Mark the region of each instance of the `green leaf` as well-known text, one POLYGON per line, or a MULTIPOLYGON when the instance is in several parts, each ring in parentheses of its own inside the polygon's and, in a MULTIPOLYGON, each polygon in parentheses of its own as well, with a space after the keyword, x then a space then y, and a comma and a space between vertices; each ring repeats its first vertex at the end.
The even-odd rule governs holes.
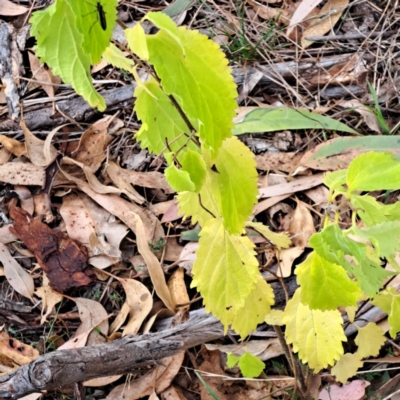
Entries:
POLYGON ((307 259, 296 268, 297 281, 301 287, 301 300, 304 305, 308 305, 310 309, 329 310, 333 310, 341 306, 355 306, 362 295, 361 291, 357 283, 351 280, 341 266, 333 263, 319 256, 315 251, 308 255, 307 259))
POLYGON ((357 212, 358 216, 362 219, 364 223, 368 226, 376 225, 384 222, 400 220, 400 204, 399 202, 392 204, 385 205, 380 203, 374 198, 368 195, 360 196, 353 193, 351 201, 357 212))
POLYGON ((302 304, 300 300, 301 294, 301 289, 297 289, 293 297, 287 304, 284 314, 283 322, 287 325, 285 333, 288 344, 293 344, 293 351, 298 352, 301 360, 306 363, 317 372, 338 360, 343 353, 343 348, 342 343, 347 341, 342 325, 343 321, 341 314, 338 310, 326 311, 316 310, 312 310, 307 306, 302 304))
POLYGON ((370 151, 389 152, 393 153, 396 159, 400 161, 400 144, 397 136, 390 136, 374 135, 376 136, 356 137, 342 137, 329 140, 320 144, 310 151, 305 154, 300 163, 302 165, 313 169, 324 170, 334 170, 347 168, 354 159, 359 155, 370 151))
POLYGON ((376 261, 372 259, 367 251, 367 246, 361 243, 356 242, 346 237, 337 224, 332 224, 326 228, 320 233, 315 234, 310 238, 309 242, 318 255, 333 263, 340 265, 351 275, 355 277, 361 289, 370 296, 374 296, 378 292, 386 278, 393 274, 381 267, 376 261), (348 256, 352 257, 353 264, 348 260, 348 256))
POLYGON ((100 2, 103 9, 107 27, 104 31, 101 25, 97 8, 93 5, 83 1, 73 0, 58 0, 45 10, 35 12, 29 21, 32 25, 31 34, 37 39, 36 54, 41 60, 51 67, 54 74, 60 76, 65 83, 71 84, 77 93, 83 97, 92 107, 96 107, 102 112, 106 107, 105 102, 101 95, 95 91, 90 73, 90 66, 100 60, 102 54, 109 44, 116 19, 116 12, 117 0, 111 0, 100 2))
POLYGON ((365 228, 360 229, 355 226, 352 227, 352 231, 358 236, 365 239, 369 240, 373 244, 378 256, 382 258, 386 257, 387 258, 394 256, 396 252, 400 251, 400 238, 399 234, 400 230, 400 221, 394 221, 392 222, 386 222, 375 225, 365 228))
POLYGON ((243 232, 245 222, 251 214, 258 195, 257 182, 257 175, 256 165, 253 153, 241 142, 235 136, 224 141, 221 148, 219 150, 213 166, 208 172, 211 177, 211 190, 215 198, 224 221, 224 225, 229 232, 240 234, 243 232))
POLYGON ((227 356, 227 364, 228 368, 233 368, 239 361, 241 357, 239 356, 235 356, 234 354, 230 353, 228 353, 227 356))
POLYGON ((199 151, 192 141, 187 142, 187 138, 184 134, 190 135, 189 130, 178 111, 172 104, 168 96, 164 93, 155 80, 152 79, 137 87, 134 94, 137 99, 134 108, 137 114, 138 119, 142 120, 142 125, 136 135, 136 139, 140 142, 142 148, 147 148, 151 153, 159 154, 168 151, 177 152, 181 147, 185 148, 177 156, 178 161, 186 150, 185 146, 187 143, 187 150, 199 151), (169 150, 166 146, 167 141, 169 144, 169 150))
POLYGON ((400 311, 400 296, 394 287, 389 287, 378 295, 373 299, 372 304, 376 305, 383 311, 388 314, 388 321, 390 325, 390 329, 389 332, 392 338, 396 338, 398 332, 400 332, 400 317, 399 319, 400 311))
POLYGON ((254 229, 280 249, 282 248, 286 248, 290 247, 291 243, 291 239, 284 233, 277 233, 273 232, 265 225, 261 223, 257 222, 251 222, 246 222, 246 226, 254 229))
POLYGON ((258 357, 255 356, 250 353, 247 352, 241 356, 238 365, 240 369, 243 376, 249 378, 253 378, 257 377, 261 374, 265 367, 265 363, 261 361, 258 357))
POLYGON ((258 262, 255 256, 254 245, 247 237, 229 234, 225 229, 221 219, 211 219, 203 228, 200 235, 199 247, 193 269, 193 279, 191 287, 196 287, 203 297, 207 312, 212 312, 226 327, 231 322, 232 316, 236 314, 238 310, 244 307, 246 300, 254 289, 259 277, 258 262))
POLYGON ((322 182, 332 190, 342 189, 342 187, 346 182, 346 178, 347 170, 345 169, 341 169, 343 170, 339 170, 332 172, 327 172, 324 177, 322 182))
POLYGON ((191 31, 183 27, 178 28, 169 17, 161 13, 150 12, 145 17, 161 29, 154 35, 146 35, 149 56, 149 61, 154 67, 157 74, 166 93, 174 97, 205 145, 216 152, 221 145, 223 140, 231 136, 232 121, 237 105, 235 100, 237 96, 236 87, 228 65, 228 61, 218 45, 196 31, 191 31), (214 92, 218 87, 218 95, 214 92))
POLYGON ((183 155, 182 160, 182 169, 188 172, 191 180, 195 186, 195 191, 198 193, 201 189, 206 178, 206 165, 203 159, 199 153, 189 150, 183 155))
POLYGON ((298 110, 290 108, 281 107, 279 108, 264 108, 256 109, 248 113, 241 122, 237 123, 232 132, 235 136, 245 133, 258 133, 271 132, 281 130, 318 129, 341 131, 356 134, 358 133, 346 125, 334 119, 304 110, 298 110))
POLYGON ((366 191, 381 190, 396 189, 400 188, 400 164, 391 153, 385 153, 369 152, 356 157, 350 165, 348 169, 346 180, 349 193, 355 191, 366 191))
POLYGON ((114 44, 110 43, 111 44, 107 47, 102 55, 103 59, 108 63, 120 69, 122 69, 126 71, 132 72, 132 68, 134 67, 134 62, 126 57, 125 56, 120 49, 115 46, 114 44))
POLYGON ((176 191, 191 191, 191 192, 195 191, 195 184, 191 181, 190 176, 188 172, 177 168, 173 165, 172 165, 165 169, 165 176, 168 182, 172 189, 176 191))

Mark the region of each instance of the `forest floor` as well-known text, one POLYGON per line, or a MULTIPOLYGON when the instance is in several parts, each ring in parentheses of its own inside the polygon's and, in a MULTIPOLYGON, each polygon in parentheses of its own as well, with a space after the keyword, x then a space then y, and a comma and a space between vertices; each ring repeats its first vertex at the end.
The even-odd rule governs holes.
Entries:
MULTIPOLYGON (((112 100, 104 113, 93 110, 40 64, 32 49, 34 42, 29 38, 19 60, 18 83, 20 102, 26 125, 10 118, 4 91, 0 90, 0 166, 9 165, 0 171, 0 298, 0 373, 10 373, 20 366, 60 348, 71 349, 114 340, 126 335, 155 331, 155 321, 174 316, 154 293, 154 283, 126 216, 131 211, 139 214, 143 222, 143 234, 152 237, 151 248, 163 269, 169 290, 178 303, 188 306, 174 320, 174 324, 187 321, 190 313, 201 313, 203 306, 198 294, 190 285, 199 229, 179 215, 173 192, 163 176, 164 160, 141 149, 134 137, 141 125, 133 111, 133 76, 102 62, 93 68, 92 74, 96 87, 112 100), (49 240, 71 249, 70 258, 92 265, 81 269, 75 281, 60 272, 58 293, 50 286, 39 260, 49 240), (47 164, 53 152, 68 158, 70 164, 83 165, 90 169, 83 184, 59 172, 57 163, 47 164), (9 228, 12 221, 24 232, 24 240, 19 240, 9 228)), ((179 25, 197 30, 218 43, 228 59, 238 90, 238 121, 254 107, 266 108, 285 106, 331 117, 356 131, 358 135, 325 129, 303 130, 281 124, 272 131, 240 135, 240 139, 255 153, 259 175, 259 187, 264 193, 253 214, 276 232, 288 232, 294 244, 283 255, 258 236, 258 257, 263 276, 275 285, 277 298, 284 297, 282 285, 290 296, 296 288, 294 269, 309 254, 307 239, 320 229, 327 210, 328 190, 322 183, 322 172, 346 168, 355 156, 369 150, 386 150, 398 155, 400 148, 395 136, 400 126, 399 77, 400 9, 398 1, 338 0, 246 0, 176 0, 173 5, 157 0, 122 0, 118 7, 118 19, 129 27, 151 11, 164 11, 179 25)), ((238 368, 226 367, 227 353, 245 351, 234 332, 203 343, 163 360, 162 364, 143 366, 128 375, 103 378, 84 386, 74 385, 43 395, 45 399, 182 399, 297 399, 293 374, 273 329, 264 323, 246 342, 247 349, 266 363, 259 380, 243 379, 238 368)), ((400 386, 399 338, 386 341, 377 359, 370 359, 348 385, 338 385, 328 369, 307 380, 310 396, 323 399, 395 399, 400 386)), ((0 20, 21 31, 28 25, 27 12, 15 12, 0 0, 0 20)), ((386 314, 376 313, 368 317, 387 330, 386 314)), ((122 48, 126 48, 117 27, 112 40, 122 48)), ((397 203, 399 192, 387 194, 386 204, 397 203)), ((350 223, 349 215, 342 215, 343 227, 350 223)), ((35 9, 46 7, 45 1, 36 1, 35 9)))

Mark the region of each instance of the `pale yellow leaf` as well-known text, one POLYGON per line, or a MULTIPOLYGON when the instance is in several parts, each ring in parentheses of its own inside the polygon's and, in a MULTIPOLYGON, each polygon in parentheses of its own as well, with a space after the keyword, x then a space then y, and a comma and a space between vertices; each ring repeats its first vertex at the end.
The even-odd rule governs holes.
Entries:
POLYGON ((117 331, 123 324, 128 316, 130 312, 130 307, 127 302, 128 301, 125 301, 118 313, 118 314, 115 319, 110 326, 109 332, 109 336, 110 335, 117 331))
POLYGON ((358 369, 362 367, 363 363, 359 354, 355 353, 348 353, 341 356, 341 357, 334 367, 331 369, 331 373, 336 377, 336 380, 344 384, 346 383, 349 378, 353 377, 357 373, 358 369))
POLYGON ((382 346, 386 341, 386 339, 383 330, 373 322, 369 322, 366 326, 362 327, 358 327, 358 333, 355 342, 358 346, 357 353, 360 359, 365 358, 372 356, 374 357, 378 355, 380 350, 382 346))
POLYGON ((343 353, 343 347, 342 342, 347 341, 342 325, 343 320, 339 311, 335 310, 328 311, 312 310, 307 306, 303 305, 300 300, 301 294, 301 290, 297 289, 293 297, 288 303, 284 312, 283 323, 287 325, 285 335, 289 344, 293 344, 293 351, 298 352, 301 360, 306 363, 317 372, 338 360, 343 353))
POLYGON ((283 324, 282 320, 284 315, 283 311, 281 310, 273 309, 266 315, 265 320, 265 322, 268 324, 274 326, 272 325, 282 326, 283 324))

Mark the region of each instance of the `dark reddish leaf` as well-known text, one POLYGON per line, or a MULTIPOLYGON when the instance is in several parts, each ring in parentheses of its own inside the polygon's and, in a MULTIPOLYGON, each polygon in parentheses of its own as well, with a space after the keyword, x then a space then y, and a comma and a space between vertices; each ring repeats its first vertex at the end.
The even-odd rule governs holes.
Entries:
POLYGON ((87 285, 94 281, 95 275, 87 263, 87 257, 77 243, 61 232, 57 232, 38 220, 33 219, 31 215, 22 209, 17 207, 11 207, 10 214, 14 221, 14 226, 10 227, 10 231, 16 235, 35 256, 39 264, 47 274, 51 286, 58 291, 63 292, 71 288, 83 286, 87 285))

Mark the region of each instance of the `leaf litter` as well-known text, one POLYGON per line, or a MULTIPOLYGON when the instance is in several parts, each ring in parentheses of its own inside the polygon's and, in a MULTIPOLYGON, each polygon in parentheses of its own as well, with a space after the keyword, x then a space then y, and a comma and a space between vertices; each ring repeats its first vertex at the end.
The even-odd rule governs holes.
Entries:
MULTIPOLYGON (((186 311, 199 308, 189 303, 197 297, 189 287, 191 269, 196 258, 197 240, 183 241, 180 234, 196 227, 182 220, 173 201, 173 193, 160 170, 163 160, 154 160, 144 151, 137 152, 133 140, 127 141, 122 128, 127 125, 116 116, 106 116, 91 125, 77 137, 67 124, 56 127, 47 137, 31 132, 23 123, 24 140, 18 140, 0 134, 0 180, 8 186, 1 208, 7 218, 0 230, 1 262, 4 272, 3 282, 10 284, 8 298, 36 305, 36 320, 20 315, 34 329, 46 327, 50 339, 52 326, 68 335, 62 348, 76 348, 130 334, 137 335, 147 331, 159 315, 175 313, 177 304, 186 311), (23 242, 18 246, 8 244, 17 240, 23 242), (55 165, 53 176, 49 174, 51 164, 55 165), (69 258, 80 262, 68 264, 69 258), (68 319, 75 312, 76 319, 68 319), (35 257, 28 256, 27 248, 35 257)), ((252 213, 276 231, 289 231, 293 245, 279 252, 266 238, 258 244, 260 265, 266 265, 271 253, 274 273, 289 279, 297 262, 306 252, 308 238, 319 228, 328 195, 319 172, 347 167, 356 154, 383 148, 398 155, 397 137, 372 136, 339 138, 329 134, 330 141, 313 126, 310 136, 288 149, 256 154, 260 178, 259 202, 252 213), (279 183, 263 178, 277 175, 283 179, 279 183), (268 213, 275 205, 277 212, 268 213)), ((279 39, 286 35, 309 53, 303 53, 317 64, 314 51, 321 44, 306 37, 336 34, 338 25, 343 33, 352 32, 345 22, 336 22, 340 17, 345 21, 348 1, 317 1, 304 0, 296 2, 250 1, 246 7, 246 24, 270 24, 272 19, 288 28, 279 39)), ((161 365, 140 371, 132 371, 136 380, 108 388, 108 398, 138 398, 145 396, 167 398, 167 393, 174 393, 172 398, 187 398, 188 389, 197 391, 202 399, 209 399, 208 390, 191 374, 192 384, 177 373, 182 370, 183 354, 159 361, 161 365)), ((245 93, 242 100, 270 106, 281 94, 283 88, 300 103, 309 101, 307 109, 319 108, 312 101, 323 102, 324 91, 321 82, 334 86, 348 78, 355 87, 363 87, 360 69, 352 75, 348 70, 357 63, 352 57, 350 62, 328 68, 319 66, 316 74, 309 79, 292 69, 291 79, 296 79, 302 89, 294 94, 285 82, 265 93, 264 76, 259 70, 253 92, 245 93), (307 82, 321 86, 320 92, 306 100, 307 82)), ((294 387, 284 370, 270 368, 283 383, 228 383, 220 378, 238 376, 238 371, 227 371, 218 347, 223 351, 225 343, 189 355, 193 367, 215 375, 204 379, 221 399, 287 395, 287 387, 294 387)), ((342 98, 324 108, 345 114, 344 122, 358 133, 360 124, 376 133, 382 132, 376 116, 365 98, 342 98)), ((367 384, 363 380, 340 388, 333 383, 320 393, 321 398, 363 398, 367 384)), ((40 75, 35 76, 49 96, 55 96, 57 86, 45 85, 59 82, 41 67, 40 75)), ((32 351, 25 361, 29 361, 38 355, 26 336, 23 341, 14 343, 32 351)), ((264 342, 257 340, 248 342, 248 349, 259 355, 264 342)), ((15 10, 4 0, 4 15, 26 12, 24 8, 15 10)), ((261 126, 261 141, 277 142, 278 136, 271 138, 261 126)), ((97 386, 105 386, 121 378, 98 380, 97 386)), ((224 8, 225 18, 235 22, 236 14, 224 8)), ((230 23, 231 35, 237 35, 240 24, 230 23)), ((5 323, 15 328, 17 319, 9 315, 5 323)), ((271 357, 278 356, 281 351, 277 342, 271 357)), ((9 369, 21 365, 11 358, 9 369)), ((31 57, 32 69, 38 69, 37 61, 31 57)), ((388 200, 396 201, 393 193, 388 200)), ((6 344, 10 336, 3 336, 6 344)))

